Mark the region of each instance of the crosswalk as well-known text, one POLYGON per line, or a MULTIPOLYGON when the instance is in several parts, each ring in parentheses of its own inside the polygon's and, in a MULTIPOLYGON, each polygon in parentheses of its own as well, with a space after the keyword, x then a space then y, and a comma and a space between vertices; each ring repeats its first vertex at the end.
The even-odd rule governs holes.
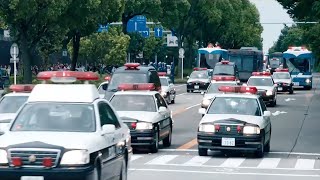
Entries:
POLYGON ((274 169, 297 170, 320 170, 320 160, 316 159, 308 159, 288 158, 284 157, 280 158, 272 157, 273 158, 267 157, 261 159, 257 158, 233 157, 213 157, 209 156, 205 157, 194 155, 161 155, 151 154, 141 155, 137 154, 131 156, 131 166, 143 165, 144 166, 155 166, 159 165, 166 166, 173 166, 196 167, 203 167, 226 168, 246 168, 269 169, 274 169))

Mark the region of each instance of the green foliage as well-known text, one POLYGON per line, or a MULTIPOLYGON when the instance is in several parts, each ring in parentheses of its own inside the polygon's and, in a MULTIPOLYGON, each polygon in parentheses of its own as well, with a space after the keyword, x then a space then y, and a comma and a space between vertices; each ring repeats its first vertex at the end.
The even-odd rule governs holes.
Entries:
POLYGON ((132 33, 128 34, 130 35, 130 42, 129 46, 128 51, 131 55, 129 56, 133 57, 136 57, 139 53, 143 52, 143 48, 145 44, 145 38, 143 37, 138 33, 132 33))
POLYGON ((120 64, 124 64, 126 57, 126 49, 128 49, 130 37, 126 35, 114 28, 109 28, 109 32, 95 33, 87 37, 81 39, 81 44, 79 52, 79 59, 83 62, 102 63, 111 65, 120 64))
POLYGON ((145 44, 143 48, 143 53, 144 59, 154 59, 154 55, 159 53, 161 48, 163 44, 163 40, 158 38, 152 37, 149 38, 145 40, 145 44))

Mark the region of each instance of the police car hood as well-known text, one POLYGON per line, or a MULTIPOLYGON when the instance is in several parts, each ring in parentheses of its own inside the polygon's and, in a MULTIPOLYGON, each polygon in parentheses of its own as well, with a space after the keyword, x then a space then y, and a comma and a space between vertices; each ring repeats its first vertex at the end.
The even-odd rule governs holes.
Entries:
POLYGON ((291 79, 274 79, 274 82, 277 83, 286 83, 290 84, 291 83, 291 79))
POLYGON ((167 91, 169 90, 169 86, 161 86, 161 90, 166 92, 167 91))
POLYGON ((158 113, 156 112, 137 111, 136 111, 117 111, 118 115, 120 116, 124 123, 125 122, 138 120, 139 121, 149 122, 153 122, 153 121, 158 115, 158 113))
POLYGON ((205 94, 203 98, 204 99, 212 99, 216 96, 222 93, 208 93, 210 94, 205 94))
POLYGON ((200 122, 200 124, 205 123, 214 123, 235 124, 239 124, 243 125, 248 123, 251 124, 255 124, 262 128, 263 124, 262 119, 261 121, 262 116, 256 116, 244 115, 226 114, 206 114, 202 119, 200 122))
POLYGON ((0 113, 0 123, 2 123, 2 121, 6 121, 10 119, 11 121, 14 117, 15 119, 16 113, 0 113))
POLYGON ((195 82, 199 82, 206 83, 211 81, 207 78, 203 79, 202 77, 202 79, 198 78, 189 78, 187 82, 188 83, 195 82))
POLYGON ((257 91, 266 90, 264 91, 268 90, 272 91, 274 87, 272 86, 254 86, 259 90, 257 91))
POLYGON ((92 152, 96 150, 99 146, 101 141, 95 141, 99 138, 96 137, 104 137, 95 133, 87 133, 65 132, 32 132, 28 131, 22 132, 23 131, 18 132, 18 131, 12 132, 14 131, 7 131, 4 135, 0 136, 0 148, 4 148, 10 146, 14 146, 16 145, 29 147, 35 144, 41 144, 42 147, 47 145, 50 146, 58 146, 63 147, 67 149, 86 149, 92 152))

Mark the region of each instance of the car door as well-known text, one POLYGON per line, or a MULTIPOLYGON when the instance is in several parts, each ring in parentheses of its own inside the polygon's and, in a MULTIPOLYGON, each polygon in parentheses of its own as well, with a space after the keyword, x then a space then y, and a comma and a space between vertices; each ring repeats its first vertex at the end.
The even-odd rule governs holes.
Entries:
MULTIPOLYGON (((271 136, 270 137, 271 126, 271 122, 270 117, 263 117, 263 119, 265 126, 264 130, 265 132, 265 140, 267 141, 269 140, 271 136)), ((261 108, 262 114, 263 116, 264 111, 267 111, 267 108, 261 97, 259 97, 259 103, 261 108)))
POLYGON ((158 107, 158 111, 161 106, 164 107, 166 107, 167 110, 166 113, 162 114, 160 114, 161 120, 159 122, 159 129, 160 139, 166 138, 169 133, 170 133, 171 117, 171 113, 165 101, 161 95, 157 93, 155 96, 157 103, 158 107))
POLYGON ((175 95, 174 85, 173 84, 171 80, 172 79, 168 79, 169 88, 170 92, 170 95, 175 95))
POLYGON ((100 115, 100 120, 101 128, 103 125, 110 124, 115 125, 116 130, 114 134, 110 134, 104 135, 104 138, 109 142, 110 142, 109 146, 103 151, 102 156, 102 169, 101 174, 102 180, 108 180, 113 178, 119 175, 121 169, 122 161, 122 156, 121 149, 118 148, 124 148, 122 147, 117 147, 117 143, 121 141, 122 137, 121 127, 116 115, 115 114, 109 104, 103 100, 102 99, 99 103, 98 101, 98 107, 100 115))

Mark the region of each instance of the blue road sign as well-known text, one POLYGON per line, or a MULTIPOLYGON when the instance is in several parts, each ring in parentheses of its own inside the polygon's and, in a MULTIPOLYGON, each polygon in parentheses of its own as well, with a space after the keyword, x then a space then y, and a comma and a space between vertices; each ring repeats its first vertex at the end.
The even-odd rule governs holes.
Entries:
POLYGON ((140 16, 136 16, 130 19, 127 24, 127 32, 133 32, 142 31, 146 29, 146 25, 147 19, 145 16, 139 15, 140 16))
POLYGON ((154 29, 155 37, 160 38, 163 36, 163 28, 161 27, 155 27, 154 29))
POLYGON ((107 32, 108 30, 108 25, 99 25, 98 33, 99 32, 107 32))
POLYGON ((140 30, 139 32, 144 38, 148 38, 150 35, 150 29, 148 28, 143 29, 145 30, 140 30))

